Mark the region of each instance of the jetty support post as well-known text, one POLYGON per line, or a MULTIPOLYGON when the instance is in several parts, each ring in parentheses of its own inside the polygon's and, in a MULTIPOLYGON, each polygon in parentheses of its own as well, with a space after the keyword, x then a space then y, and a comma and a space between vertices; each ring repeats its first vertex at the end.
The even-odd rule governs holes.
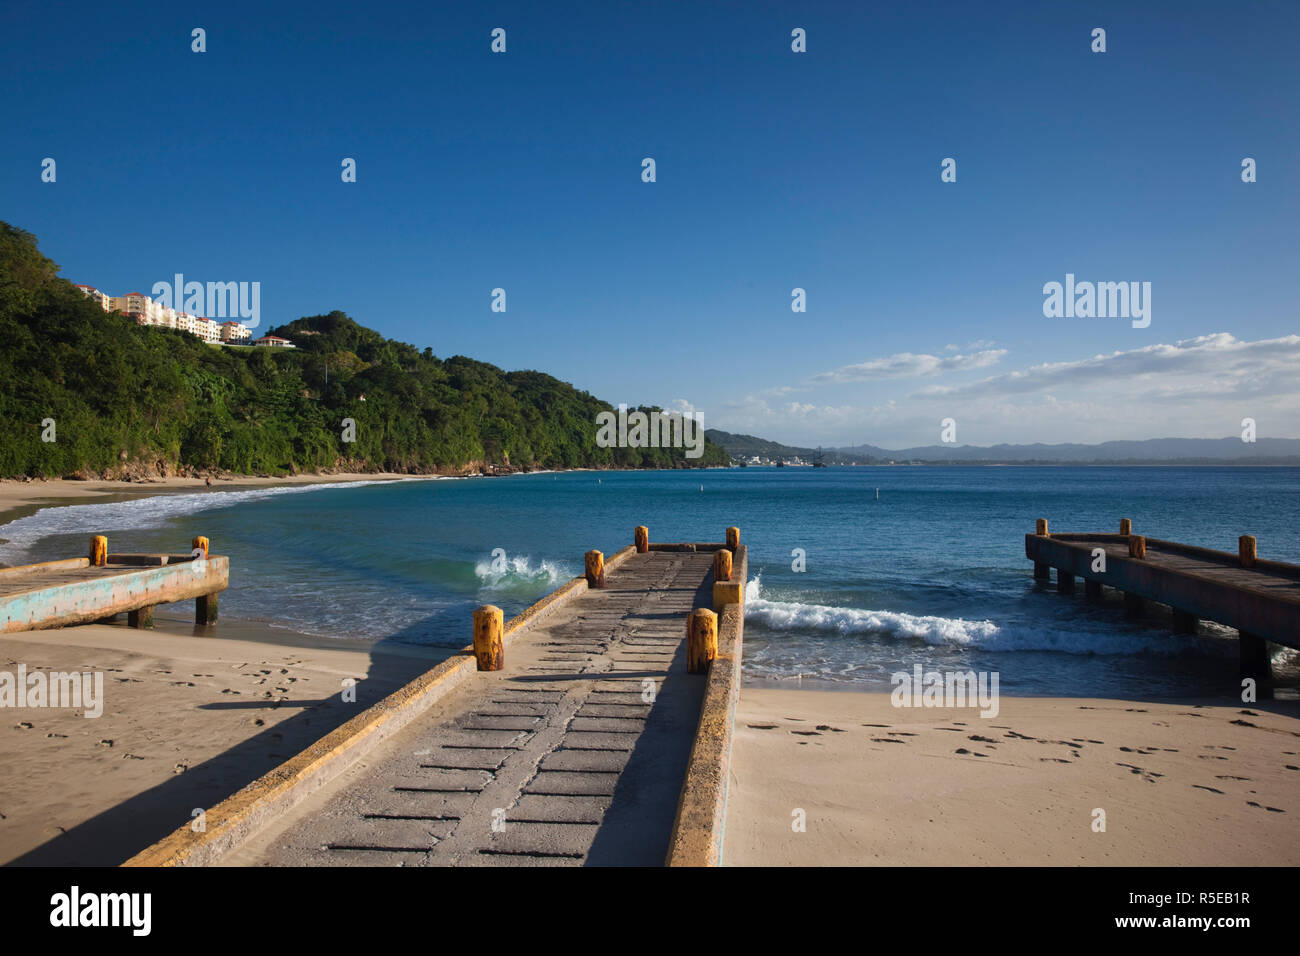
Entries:
POLYGON ((725 540, 726 548, 734 553, 739 546, 740 542, 740 528, 733 526, 726 529, 725 540))
POLYGON ((1075 591, 1075 576, 1070 572, 1057 568, 1057 582, 1056 586, 1058 593, 1065 594, 1073 594, 1075 591))
MULTIPOLYGON (((219 611, 219 604, 218 591, 211 594, 199 596, 195 600, 195 624, 201 626, 207 626, 217 623, 219 611)), ((201 551, 202 560, 206 560, 209 556, 210 542, 206 536, 195 536, 192 540, 192 551, 201 551)), ((196 554, 195 559, 200 559, 196 554)))
POLYGON ((108 544, 106 535, 95 535, 90 539, 89 554, 89 560, 90 566, 97 567, 102 567, 107 564, 108 544))
POLYGON ((131 628, 140 629, 154 629, 154 606, 147 606, 139 609, 128 611, 128 624, 131 628))
MULTIPOLYGON (((1051 570, 1049 564, 1042 562, 1034 562, 1034 579, 1045 581, 1050 580, 1050 574, 1051 570)), ((1036 520, 1036 527, 1035 534, 1041 536, 1048 536, 1048 521, 1044 518, 1040 518, 1036 520)))
POLYGON ((706 608, 696 608, 687 618, 687 673, 706 673, 712 660, 716 657, 718 647, 717 636, 718 614, 706 608))
POLYGON ((1239 630, 1240 676, 1244 678, 1254 678, 1257 700, 1273 699, 1273 681, 1270 656, 1268 650, 1267 641, 1257 635, 1239 630))
POLYGON ((596 589, 605 588, 605 568, 603 552, 596 550, 589 550, 585 556, 585 575, 589 588, 596 589))
POLYGON ((1089 600, 1096 601, 1102 599, 1102 582, 1091 579, 1085 579, 1085 597, 1089 600))
POLYGON ((1257 541, 1255 537, 1251 535, 1243 535, 1239 537, 1239 557, 1242 568, 1250 568, 1255 566, 1257 559, 1257 541))
POLYGON ((1132 534, 1132 526, 1131 519, 1127 518, 1120 518, 1119 531, 1120 535, 1128 536, 1132 534))
POLYGON ((649 538, 647 526, 637 526, 634 530, 634 541, 636 553, 647 553, 649 550, 649 538))
POLYGON ((485 605, 475 609, 473 617, 473 643, 478 671, 498 671, 504 668, 503 629, 504 622, 502 609, 493 605, 485 605))

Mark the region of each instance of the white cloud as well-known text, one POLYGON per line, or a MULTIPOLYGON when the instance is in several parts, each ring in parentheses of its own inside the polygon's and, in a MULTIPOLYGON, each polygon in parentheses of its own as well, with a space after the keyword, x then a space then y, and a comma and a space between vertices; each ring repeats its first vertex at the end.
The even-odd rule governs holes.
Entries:
MULTIPOLYGON (((1300 436, 1300 334, 1247 342, 1223 332, 1164 344, 1158 344, 1070 361, 1043 363, 965 383, 932 385, 909 392, 882 393, 882 382, 855 405, 817 403, 813 394, 805 401, 769 405, 763 391, 719 409, 718 427, 805 446, 872 443, 889 449, 936 443, 941 418, 955 417, 963 444, 1050 442, 1086 442, 1178 436, 1219 438, 1238 434, 1242 417, 1256 418, 1263 438, 1300 436)), ((902 377, 901 369, 923 370, 917 374, 939 374, 936 357, 905 353, 817 376, 825 386, 902 377)), ((975 359, 976 353, 950 358, 991 363, 998 359, 975 359)))
POLYGON ((947 356, 939 356, 906 352, 857 364, 844 366, 835 370, 814 375, 812 381, 819 384, 869 381, 887 379, 931 376, 951 372, 983 368, 996 364, 1007 354, 1006 349, 988 349, 977 352, 947 356))

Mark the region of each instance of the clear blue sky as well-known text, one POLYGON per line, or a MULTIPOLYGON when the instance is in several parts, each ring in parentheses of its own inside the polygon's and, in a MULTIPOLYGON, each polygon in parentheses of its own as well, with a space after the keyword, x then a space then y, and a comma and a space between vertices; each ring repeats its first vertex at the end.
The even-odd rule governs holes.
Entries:
POLYGON ((676 3, 364 4, 322 2, 287 10, 260 3, 7 4, 0 13, 4 149, 0 155, 0 217, 34 233, 67 277, 120 295, 172 277, 262 283, 262 328, 337 308, 391 337, 512 368, 540 368, 614 403, 690 403, 714 426, 797 443, 911 445, 937 442, 940 416, 956 418, 960 443, 1236 435, 1241 416, 1257 418, 1260 436, 1300 436, 1300 353, 1296 283, 1300 165, 1300 5, 1293 2, 1175 3, 676 3), (1042 285, 1070 272, 1082 279, 1152 283, 1152 321, 1044 318, 1042 285), (808 313, 791 313, 791 288, 807 289, 808 313), (340 182, 342 158, 357 159, 358 183, 340 182), (190 52, 191 28, 207 30, 207 53, 190 52), (506 288, 508 312, 489 311, 492 288, 506 288), (1258 183, 1241 182, 1241 159, 1257 159, 1258 183), (57 183, 40 182, 42 158, 57 159, 57 183), (939 182, 944 157, 957 159, 957 183, 939 182), (507 30, 507 53, 489 51, 492 28, 507 30), (1092 28, 1106 28, 1107 53, 1090 52, 1092 28), (807 30, 807 54, 790 51, 792 28, 807 30), (655 158, 658 182, 641 182, 641 159, 655 158))

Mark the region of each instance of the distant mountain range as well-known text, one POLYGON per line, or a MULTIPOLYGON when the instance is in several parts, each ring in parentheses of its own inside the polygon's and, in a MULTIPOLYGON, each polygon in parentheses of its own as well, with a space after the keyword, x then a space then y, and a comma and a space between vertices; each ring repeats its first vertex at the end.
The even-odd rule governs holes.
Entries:
MULTIPOLYGON (((1300 465, 1300 439, 1261 438, 1250 444, 1235 438, 1215 439, 1167 438, 1130 441, 1113 441, 1096 444, 1003 444, 987 447, 942 444, 891 450, 869 445, 823 449, 823 460, 828 464, 882 464, 892 462, 1009 464, 1066 463, 1091 464, 1145 464, 1149 463, 1212 464, 1300 465)), ((710 429, 705 434, 712 441, 722 446, 733 458, 812 459, 819 449, 786 445, 751 436, 710 429)))

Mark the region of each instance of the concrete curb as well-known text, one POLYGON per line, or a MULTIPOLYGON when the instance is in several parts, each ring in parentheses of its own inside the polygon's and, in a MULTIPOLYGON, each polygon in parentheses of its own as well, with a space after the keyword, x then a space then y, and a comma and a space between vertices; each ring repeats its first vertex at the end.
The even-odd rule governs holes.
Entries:
MULTIPOLYGON (((404 728, 476 672, 476 661, 470 645, 356 716, 275 769, 224 800, 205 813, 205 832, 195 833, 188 823, 124 862, 123 867, 210 865, 275 818, 345 771, 374 746, 404 728)), ((588 588, 584 577, 576 577, 530 606, 505 625, 503 639, 508 646, 511 637, 542 620, 588 588)), ((631 545, 614 554, 605 567, 614 567, 636 552, 631 545)))
MULTIPOLYGON (((670 867, 720 865, 722 854, 732 737, 741 681, 744 604, 728 603, 719 618, 717 655, 710 665, 701 711, 674 822, 666 863, 670 867)), ((741 544, 734 555, 732 578, 744 584, 747 580, 747 549, 741 544)))

